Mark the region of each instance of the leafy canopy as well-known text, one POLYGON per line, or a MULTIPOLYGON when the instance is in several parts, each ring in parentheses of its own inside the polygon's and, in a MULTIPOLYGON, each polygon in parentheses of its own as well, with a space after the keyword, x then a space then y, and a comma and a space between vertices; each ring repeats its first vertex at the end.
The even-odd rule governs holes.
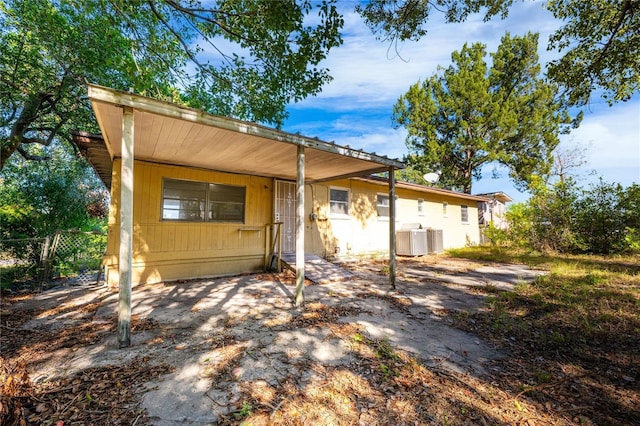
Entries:
POLYGON ((39 155, 47 155, 51 157, 49 161, 30 162, 16 155, 8 161, 0 179, 0 239, 39 237, 53 234, 56 230, 76 228, 88 231, 104 222, 108 195, 106 190, 82 157, 74 156, 56 146, 57 141, 48 147, 36 147, 39 155))
POLYGON ((15 151, 25 158, 38 159, 34 145, 50 145, 55 138, 69 139, 70 129, 96 130, 86 98, 85 82, 90 82, 182 103, 214 113, 263 122, 279 126, 286 117, 285 105, 318 93, 330 77, 327 70, 319 66, 330 50, 342 42, 340 32, 343 21, 332 0, 313 1, 231 0, 208 1, 146 0, 2 0, 0 8, 0 170, 15 151))
POLYGON ((541 79, 537 53, 537 34, 530 33, 522 37, 505 35, 497 51, 492 54, 492 67, 487 66, 485 46, 479 43, 464 45, 461 51, 452 53, 452 64, 426 80, 412 85, 395 105, 393 119, 398 126, 404 126, 408 132, 406 143, 410 153, 408 163, 421 173, 441 170, 440 184, 445 187, 454 188, 470 193, 473 179, 479 179, 482 165, 494 163, 506 166, 517 186, 527 187, 533 175, 546 175, 553 161, 552 152, 559 142, 558 135, 561 131, 568 131, 571 121, 566 107, 556 100, 557 87, 541 79))
MULTIPOLYGON (((640 0, 549 0, 544 5, 563 25, 550 37, 548 50, 558 50, 563 56, 549 65, 549 77, 563 88, 571 105, 584 105, 589 102, 592 92, 600 93, 610 104, 628 99, 640 91, 640 0)), ((362 15, 369 26, 379 38, 388 41, 418 40, 427 33, 427 23, 433 11, 443 12, 447 22, 463 22, 469 15, 482 12, 486 21, 496 16, 506 17, 515 0, 370 0, 366 5, 357 7, 357 11, 362 15)))

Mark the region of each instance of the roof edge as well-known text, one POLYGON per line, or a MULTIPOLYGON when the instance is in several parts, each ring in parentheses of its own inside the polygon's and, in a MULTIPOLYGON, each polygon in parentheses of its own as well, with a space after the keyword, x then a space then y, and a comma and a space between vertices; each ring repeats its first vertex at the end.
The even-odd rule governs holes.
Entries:
POLYGON ((271 128, 255 123, 211 114, 204 111, 132 93, 88 83, 88 97, 93 102, 100 102, 129 107, 169 117, 213 126, 250 135, 333 153, 366 161, 373 162, 398 169, 407 167, 402 161, 382 156, 320 140, 271 128))
MULTIPOLYGON (((396 187, 401 188, 415 190, 421 192, 437 194, 477 201, 485 202, 490 200, 490 198, 482 196, 463 193, 461 192, 438 188, 412 183, 400 181, 396 181, 396 187)), ((389 179, 375 176, 370 176, 366 177, 355 177, 352 179, 371 182, 379 184, 388 184, 388 180, 389 179)))

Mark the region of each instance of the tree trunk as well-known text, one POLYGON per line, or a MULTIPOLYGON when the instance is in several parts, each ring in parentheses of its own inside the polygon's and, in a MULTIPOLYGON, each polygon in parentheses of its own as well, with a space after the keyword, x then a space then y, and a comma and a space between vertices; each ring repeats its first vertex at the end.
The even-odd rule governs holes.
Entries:
POLYGON ((28 97, 19 116, 11 128, 11 132, 7 139, 1 143, 0 150, 0 172, 3 168, 7 161, 15 152, 23 141, 24 133, 30 128, 32 123, 36 120, 41 105, 43 101, 48 95, 44 94, 36 94, 28 97))

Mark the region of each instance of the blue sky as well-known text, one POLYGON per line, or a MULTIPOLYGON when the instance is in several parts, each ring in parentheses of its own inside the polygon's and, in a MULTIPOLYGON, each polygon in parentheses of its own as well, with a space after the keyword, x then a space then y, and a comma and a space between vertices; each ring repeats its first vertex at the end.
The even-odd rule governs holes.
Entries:
MULTIPOLYGON (((344 44, 331 52, 324 64, 334 78, 318 96, 308 98, 288 108, 290 115, 282 129, 395 158, 401 158, 407 153, 404 128, 394 129, 391 120, 392 109, 398 98, 408 90, 409 86, 434 74, 438 65, 449 66, 451 52, 462 48, 464 43, 483 42, 489 52, 495 52, 506 30, 513 35, 521 35, 529 31, 540 33, 539 57, 542 64, 558 57, 558 53, 546 50, 549 35, 560 25, 540 2, 516 2, 506 20, 495 19, 486 23, 479 17, 473 17, 460 24, 444 24, 436 13, 432 18, 427 35, 418 42, 406 42, 395 48, 388 43, 376 40, 359 16, 353 12, 355 2, 341 0, 338 4, 345 16, 344 44)), ((596 180, 599 175, 607 182, 619 182, 625 186, 640 182, 640 94, 630 101, 609 107, 601 98, 594 98, 589 106, 583 109, 584 118, 580 128, 561 138, 563 147, 584 146, 587 163, 576 171, 578 180, 585 185, 596 180)), ((504 191, 517 201, 525 201, 529 194, 517 192, 504 172, 502 178, 492 179, 493 166, 483 170, 483 178, 473 184, 473 193, 504 191)))

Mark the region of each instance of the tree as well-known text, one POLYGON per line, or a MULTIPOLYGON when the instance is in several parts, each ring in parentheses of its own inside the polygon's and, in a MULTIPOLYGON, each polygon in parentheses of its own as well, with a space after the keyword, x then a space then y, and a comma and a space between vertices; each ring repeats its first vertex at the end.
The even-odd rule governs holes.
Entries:
POLYGON ((180 2, 176 0, 2 0, 0 4, 0 164, 0 171, 16 150, 26 159, 42 159, 34 153, 34 145, 50 145, 55 138, 68 139, 71 129, 96 130, 86 96, 86 81, 182 103, 214 113, 263 122, 280 126, 286 116, 285 105, 317 93, 330 78, 328 71, 318 65, 332 48, 341 43, 340 30, 344 20, 336 11, 334 0, 312 1, 232 0, 180 2))
POLYGON ((586 155, 589 146, 581 145, 567 146, 568 147, 558 146, 554 152, 553 166, 551 170, 550 177, 557 177, 560 182, 565 182, 567 178, 571 177, 574 171, 587 164, 586 155))
POLYGON ((38 155, 51 157, 49 161, 29 162, 19 156, 14 156, 8 161, 0 179, 0 222, 3 226, 0 230, 0 239, 41 237, 53 234, 56 230, 74 228, 89 231, 106 218, 107 191, 82 157, 73 155, 54 145, 61 143, 55 140, 50 147, 36 147, 38 155))
MULTIPOLYGON (((610 104, 628 99, 640 91, 640 0, 549 0, 544 5, 563 25, 550 37, 548 50, 557 49, 562 55, 560 59, 551 62, 549 66, 549 77, 564 89, 570 103, 574 105, 586 105, 594 92, 599 92, 610 104)), ((357 7, 358 12, 362 15, 369 26, 381 39, 393 42, 418 39, 427 33, 426 25, 432 11, 444 12, 447 22, 462 22, 471 14, 483 12, 485 22, 496 16, 506 17, 515 0, 370 0, 366 5, 357 7)))
POLYGON ((440 185, 470 193, 473 179, 479 179, 482 165, 496 163, 507 167, 513 180, 519 187, 527 187, 533 174, 543 175, 549 172, 552 161, 552 152, 559 142, 558 134, 569 129, 571 121, 566 107, 556 100, 557 88, 539 77, 540 70, 537 53, 537 34, 530 33, 522 37, 504 36, 498 50, 491 55, 493 64, 490 70, 485 61, 486 54, 484 44, 476 43, 452 54, 452 65, 423 82, 412 85, 407 93, 402 96, 394 107, 394 122, 405 127, 408 132, 406 142, 409 150, 408 163, 421 172, 441 170, 440 185))
POLYGON ((606 183, 601 178, 597 184, 592 184, 588 190, 583 191, 582 195, 576 202, 574 224, 576 234, 580 235, 584 246, 589 252, 603 254, 619 253, 633 249, 638 242, 638 232, 640 228, 640 186, 635 184, 627 188, 623 188, 620 184, 606 183))

